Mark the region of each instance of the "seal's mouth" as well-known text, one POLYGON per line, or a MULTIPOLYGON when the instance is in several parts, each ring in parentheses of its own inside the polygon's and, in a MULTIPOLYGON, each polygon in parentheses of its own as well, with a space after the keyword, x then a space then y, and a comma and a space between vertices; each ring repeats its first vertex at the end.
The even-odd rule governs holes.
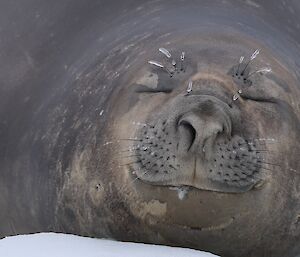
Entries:
POLYGON ((158 114, 152 116, 146 125, 138 131, 138 140, 134 146, 138 167, 134 169, 137 177, 144 182, 154 185, 179 187, 188 186, 203 190, 240 193, 248 191, 263 180, 262 167, 263 151, 257 148, 256 143, 248 139, 253 137, 240 128, 240 109, 232 107, 226 95, 201 90, 189 95, 179 95, 166 104, 158 114))

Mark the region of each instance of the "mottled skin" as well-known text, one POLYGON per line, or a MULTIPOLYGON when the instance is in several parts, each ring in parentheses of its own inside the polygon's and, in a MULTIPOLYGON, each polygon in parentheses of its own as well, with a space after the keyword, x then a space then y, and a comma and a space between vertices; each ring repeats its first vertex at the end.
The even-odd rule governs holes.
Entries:
POLYGON ((295 256, 299 251, 300 224, 299 219, 300 168, 299 151, 300 124, 299 49, 300 6, 296 1, 278 2, 275 7, 272 1, 147 1, 81 1, 30 1, 1 1, 0 60, 0 108, 0 236, 46 231, 53 231, 130 241, 182 246, 206 250, 224 256, 295 256), (147 60, 168 61, 157 51, 159 47, 166 47, 178 59, 182 51, 186 52, 185 71, 174 74, 172 78, 164 71, 148 64, 147 60), (262 52, 246 70, 246 74, 261 67, 271 67, 273 72, 264 76, 257 74, 251 77, 251 86, 234 76, 240 56, 249 57, 256 48, 262 52), (185 96, 187 85, 191 79, 194 83, 192 94, 185 96), (240 88, 243 92, 237 101, 232 101, 232 97, 240 88))

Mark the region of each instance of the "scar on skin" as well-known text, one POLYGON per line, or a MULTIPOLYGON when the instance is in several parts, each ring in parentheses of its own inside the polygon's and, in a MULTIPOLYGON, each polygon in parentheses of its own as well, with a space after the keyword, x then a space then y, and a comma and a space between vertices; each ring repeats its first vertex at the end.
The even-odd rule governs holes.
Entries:
POLYGON ((158 80, 158 75, 147 71, 145 75, 137 81, 135 82, 138 84, 146 86, 153 89, 157 88, 158 80))
POLYGON ((141 218, 145 218, 148 214, 149 215, 157 217, 162 217, 166 215, 167 209, 167 203, 162 203, 158 200, 152 200, 150 201, 141 203, 141 207, 140 210, 139 215, 141 218))

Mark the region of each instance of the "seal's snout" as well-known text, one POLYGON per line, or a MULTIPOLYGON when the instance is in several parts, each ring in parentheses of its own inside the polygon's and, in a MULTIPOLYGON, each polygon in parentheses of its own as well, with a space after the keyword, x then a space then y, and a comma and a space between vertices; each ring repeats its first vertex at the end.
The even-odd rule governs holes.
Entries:
POLYGON ((255 186, 261 179, 261 165, 262 153, 256 150, 256 146, 246 139, 255 135, 247 135, 245 129, 242 129, 240 120, 243 110, 238 106, 232 106, 228 94, 230 88, 214 80, 199 80, 194 83, 195 87, 192 93, 175 95, 151 116, 144 127, 139 131, 135 147, 137 162, 139 167, 134 169, 137 175, 142 181, 158 185, 183 186, 190 186, 200 189, 224 192, 246 192, 255 186))
POLYGON ((223 137, 225 138, 229 136, 231 132, 231 121, 229 117, 222 109, 217 102, 210 99, 202 100, 197 109, 193 109, 188 112, 183 114, 178 123, 179 145, 179 150, 182 154, 186 153, 187 154, 194 153, 203 158, 209 160, 213 154, 213 150, 215 143, 217 137, 223 137))

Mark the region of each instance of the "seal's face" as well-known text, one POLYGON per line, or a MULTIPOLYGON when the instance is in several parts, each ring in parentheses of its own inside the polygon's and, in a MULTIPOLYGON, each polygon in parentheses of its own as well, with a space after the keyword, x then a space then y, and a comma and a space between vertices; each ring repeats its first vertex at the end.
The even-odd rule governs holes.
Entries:
MULTIPOLYGON (((266 247, 264 240, 266 233, 279 233, 287 219, 292 223, 296 223, 297 217, 289 193, 293 188, 292 178, 297 177, 296 170, 295 154, 298 150, 299 124, 297 113, 292 109, 299 91, 294 80, 275 59, 267 53, 261 57, 261 64, 271 64, 274 71, 272 75, 264 76, 257 74, 251 78, 247 78, 254 68, 245 71, 244 79, 235 75, 236 67, 230 51, 224 51, 221 59, 214 54, 219 50, 210 48, 198 49, 190 46, 190 59, 185 72, 175 72, 173 77, 163 70, 145 66, 137 72, 135 77, 118 96, 122 105, 118 106, 114 138, 118 138, 121 151, 118 171, 124 175, 121 189, 123 196, 129 203, 132 213, 142 222, 147 224, 151 231, 159 232, 159 237, 153 236, 149 241, 194 247, 214 251, 222 254, 242 246, 246 240, 251 240, 248 247, 266 247), (284 216, 281 212, 287 205, 291 211, 284 216), (188 85, 192 83, 192 91, 187 92, 188 85), (252 231, 254 227, 258 236, 255 238, 252 231), (283 76, 278 78, 275 73, 279 73, 283 76), (275 228, 272 222, 277 222, 275 228)), ((248 249, 242 249, 239 253, 246 253, 248 249)))
POLYGON ((248 119, 241 123, 243 114, 247 117, 247 110, 232 104, 232 95, 226 91, 226 85, 212 77, 208 77, 204 79, 200 77, 193 82, 193 92, 186 94, 179 94, 171 98, 156 115, 150 118, 147 124, 139 131, 138 140, 134 145, 139 167, 136 172, 137 176, 143 181, 158 185, 183 186, 191 186, 199 189, 224 192, 242 192, 250 189, 263 179, 262 168, 264 161, 263 156, 265 145, 258 146, 255 139, 258 133, 248 119))

